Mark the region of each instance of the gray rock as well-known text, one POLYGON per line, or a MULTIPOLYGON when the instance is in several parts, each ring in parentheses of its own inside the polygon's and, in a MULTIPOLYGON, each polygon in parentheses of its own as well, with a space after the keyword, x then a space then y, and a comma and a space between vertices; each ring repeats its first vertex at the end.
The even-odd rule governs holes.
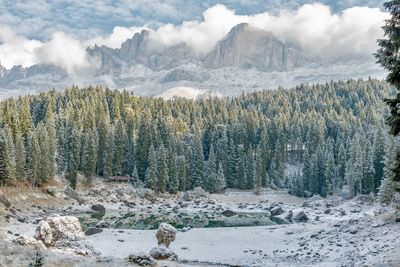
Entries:
POLYGON ((306 222, 308 221, 308 217, 307 216, 303 210, 295 210, 294 209, 293 214, 292 220, 298 222, 306 222))
POLYGON ((51 228, 49 224, 45 221, 40 221, 39 224, 36 229, 34 238, 41 241, 47 246, 48 246, 52 245, 53 241, 53 233, 51 228))
POLYGON ((133 254, 129 255, 128 260, 128 261, 139 265, 140 266, 156 266, 156 262, 153 258, 149 256, 144 253, 139 253, 141 254, 133 254))
POLYGON ((227 217, 231 217, 237 214, 237 213, 231 210, 226 210, 222 212, 222 216, 223 215, 227 217))
POLYGON ((111 227, 110 223, 109 223, 105 221, 102 221, 98 222, 95 226, 95 227, 100 228, 111 228, 111 227))
POLYGON ((72 188, 68 187, 67 188, 64 192, 67 196, 71 198, 76 200, 80 206, 81 205, 84 204, 85 201, 84 201, 83 197, 74 190, 72 188))
POLYGON ((98 212, 105 213, 106 210, 104 206, 100 204, 95 204, 91 206, 91 209, 98 212))
POLYGON ((275 206, 270 209, 271 215, 272 216, 276 216, 280 215, 284 213, 284 210, 278 205, 275 206))
POLYGON ((6 197, 3 193, 4 192, 0 191, 0 203, 1 203, 8 208, 11 206, 11 203, 6 197))
POLYGON ((171 243, 175 240, 177 231, 176 228, 171 225, 166 223, 162 223, 159 227, 156 233, 156 237, 159 245, 163 244, 164 245, 168 248, 170 244, 171 243))
POLYGON ((177 255, 170 249, 165 246, 165 245, 162 244, 157 247, 153 248, 150 252, 150 256, 157 260, 167 260, 165 259, 172 260, 177 260, 177 255))
POLYGON ((49 187, 51 186, 45 188, 46 192, 46 193, 51 194, 49 195, 55 196, 57 192, 57 191, 55 187, 49 187))
POLYGON ((85 231, 85 235, 89 236, 92 235, 97 234, 103 232, 103 229, 95 227, 90 227, 85 231))
POLYGON ((40 240, 48 246, 52 245, 56 242, 60 240, 64 240, 77 241, 83 239, 84 235, 78 219, 72 216, 53 216, 55 217, 50 217, 45 220, 40 222, 36 230, 35 235, 35 239, 40 240))

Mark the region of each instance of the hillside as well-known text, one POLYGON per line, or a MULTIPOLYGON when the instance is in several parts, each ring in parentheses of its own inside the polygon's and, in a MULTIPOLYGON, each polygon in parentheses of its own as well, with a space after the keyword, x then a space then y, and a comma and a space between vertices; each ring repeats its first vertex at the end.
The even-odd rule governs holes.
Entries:
POLYGON ((294 89, 257 92, 234 98, 211 98, 205 97, 194 100, 177 99, 167 101, 160 98, 138 97, 122 92, 90 87, 82 89, 74 88, 61 92, 52 91, 47 93, 2 101, 0 107, 1 131, 0 156, 4 159, 0 179, 1 183, 14 184, 17 180, 36 185, 45 185, 57 172, 75 186, 78 173, 83 173, 90 183, 92 176, 131 176, 135 184, 142 184, 158 192, 174 192, 188 190, 200 186, 211 192, 220 192, 224 187, 258 190, 262 187, 286 187, 294 194, 302 196, 316 193, 323 196, 344 191, 349 195, 376 193, 384 174, 383 156, 394 148, 383 124, 384 107, 381 100, 391 94, 391 88, 386 83, 375 80, 361 81, 337 82, 311 86, 302 85, 294 89))

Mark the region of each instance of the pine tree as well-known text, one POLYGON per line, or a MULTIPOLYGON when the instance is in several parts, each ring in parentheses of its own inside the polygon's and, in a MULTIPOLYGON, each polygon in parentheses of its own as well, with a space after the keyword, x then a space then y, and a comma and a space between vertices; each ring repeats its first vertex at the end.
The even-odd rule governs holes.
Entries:
POLYGON ((384 178, 379 189, 378 195, 381 202, 388 203, 392 201, 395 194, 394 180, 395 174, 395 170, 397 165, 396 160, 398 148, 398 145, 395 138, 390 138, 386 147, 386 151, 384 161, 384 178))
POLYGON ((39 156, 40 154, 39 161, 39 170, 38 175, 40 180, 40 184, 43 185, 53 178, 51 175, 52 175, 52 165, 54 162, 50 160, 51 156, 50 154, 49 141, 49 137, 45 126, 42 122, 38 127, 37 133, 37 137, 39 148, 39 156))
POLYGON ((217 170, 216 159, 213 145, 211 145, 210 150, 208 157, 208 159, 206 165, 206 173, 204 181, 205 180, 206 181, 205 188, 206 190, 210 192, 214 192, 216 191, 215 187, 217 178, 217 170))
POLYGON ((116 124, 113 137, 113 165, 112 163, 113 169, 113 175, 122 175, 123 171, 123 167, 125 151, 126 134, 125 129, 123 122, 120 119, 116 124))
MULTIPOLYGON (((387 79, 389 83, 395 86, 398 92, 396 98, 392 99, 387 99, 385 100, 390 109, 390 116, 387 121, 392 135, 397 136, 400 134, 400 115, 398 111, 398 108, 400 104, 400 59, 399 55, 400 47, 400 1, 397 0, 385 2, 384 7, 390 12, 391 16, 386 22, 383 28, 386 38, 378 41, 380 47, 376 54, 378 61, 389 73, 387 79)), ((393 181, 396 182, 400 182, 400 152, 397 150, 397 156, 395 160, 396 164, 393 181)), ((395 189, 400 191, 400 187, 395 189)))
POLYGON ((9 171, 9 183, 14 183, 16 179, 16 166, 15 151, 15 147, 13 139, 13 134, 10 128, 6 127, 8 128, 5 128, 5 141, 7 153, 8 156, 6 161, 7 167, 9 171))
POLYGON ((191 152, 189 164, 190 164, 190 188, 192 189, 198 187, 204 187, 204 159, 202 145, 198 137, 192 137, 191 142, 190 148, 191 152))
POLYGON ((10 171, 7 165, 8 157, 9 157, 8 154, 6 147, 6 143, 4 131, 2 127, 0 125, 0 185, 4 185, 8 183, 10 179, 10 171))
POLYGON ((168 170, 166 154, 166 152, 163 144, 160 145, 158 156, 158 191, 162 193, 166 192, 167 186, 168 180, 169 182, 168 170))
POLYGON ((33 186, 34 186, 38 185, 39 181, 39 176, 40 160, 39 162, 40 156, 40 151, 38 142, 36 136, 35 132, 29 132, 28 135, 27 142, 28 146, 27 153, 27 169, 26 167, 27 178, 28 182, 33 186))
POLYGON ((70 186, 74 189, 76 189, 77 182, 78 176, 78 167, 79 163, 80 147, 80 132, 72 126, 70 127, 72 127, 68 142, 69 146, 68 155, 68 163, 66 171, 65 178, 70 182, 70 186))
POLYGON ((254 169, 255 167, 253 180, 254 187, 254 191, 257 195, 261 193, 261 191, 263 175, 264 170, 263 169, 262 159, 260 149, 256 150, 256 159, 254 169))
POLYGON ((132 173, 131 176, 131 183, 136 186, 140 185, 139 184, 139 180, 140 182, 138 172, 136 167, 135 165, 132 173))
POLYGON ((148 167, 146 171, 146 183, 149 188, 156 192, 158 192, 159 188, 158 187, 158 177, 157 162, 157 158, 155 150, 153 145, 151 143, 148 154, 149 155, 148 162, 148 167))
POLYGON ((217 193, 221 193, 226 187, 226 182, 223 170, 222 164, 220 163, 219 162, 218 169, 216 179, 215 189, 214 192, 217 193))
POLYGON ((87 132, 83 134, 82 160, 82 170, 84 174, 87 179, 89 184, 91 184, 92 180, 92 178, 95 174, 96 168, 96 158, 97 160, 96 153, 97 153, 95 137, 95 131, 93 130, 88 130, 87 132))
POLYGON ((177 172, 177 178, 179 183, 178 190, 181 191, 186 191, 188 188, 187 168, 186 164, 187 166, 186 160, 184 156, 177 156, 175 162, 176 160, 177 172))
POLYGON ((113 150, 114 136, 112 127, 111 127, 108 132, 104 150, 103 155, 104 162, 103 167, 103 176, 106 178, 108 178, 112 176, 113 174, 113 150))
POLYGON ((22 181, 24 180, 25 176, 25 171, 26 155, 24 142, 23 138, 21 134, 17 134, 16 138, 15 147, 15 151, 16 171, 16 176, 17 180, 22 181))

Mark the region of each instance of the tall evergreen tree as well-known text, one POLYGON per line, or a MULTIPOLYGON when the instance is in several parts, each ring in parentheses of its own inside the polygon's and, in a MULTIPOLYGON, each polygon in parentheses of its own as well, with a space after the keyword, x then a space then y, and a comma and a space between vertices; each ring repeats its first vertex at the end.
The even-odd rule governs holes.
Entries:
MULTIPOLYGON (((399 55, 400 47, 400 0, 393 0, 385 3, 384 6, 390 13, 391 17, 387 19, 384 28, 383 26, 384 33, 386 38, 378 41, 380 47, 376 54, 378 61, 389 73, 387 79, 389 83, 395 86, 397 90, 397 94, 396 98, 384 100, 390 106, 390 116, 387 121, 390 128, 390 132, 395 136, 399 136, 400 132, 400 113, 397 111, 400 104, 400 59, 399 55)), ((396 162, 396 166, 394 170, 394 176, 393 181, 399 183, 400 183, 400 151, 397 151, 396 162)), ((400 191, 400 186, 396 186, 396 190, 400 191)))

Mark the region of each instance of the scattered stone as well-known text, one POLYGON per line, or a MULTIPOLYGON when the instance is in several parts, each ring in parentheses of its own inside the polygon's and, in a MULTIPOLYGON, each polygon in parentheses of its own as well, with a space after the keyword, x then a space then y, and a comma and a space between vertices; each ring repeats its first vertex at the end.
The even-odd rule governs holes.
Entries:
POLYGON ((294 209, 293 214, 292 220, 298 222, 306 222, 308 221, 308 217, 307 216, 303 210, 295 210, 294 209))
POLYGON ((157 247, 153 248, 150 252, 150 256, 157 260, 167 260, 165 259, 172 260, 177 260, 177 255, 170 249, 165 246, 165 245, 162 244, 157 247))
POLYGON ((289 220, 287 221, 292 221, 293 213, 293 211, 289 211, 287 215, 286 214, 285 219, 289 220))
POLYGON ((91 206, 91 209, 97 212, 105 213, 105 207, 103 205, 99 204, 95 204, 91 206))
POLYGON ((281 206, 277 205, 278 206, 275 206, 270 209, 271 215, 272 216, 276 216, 280 215, 284 213, 284 211, 281 206))
POLYGON ((108 222, 101 220, 103 221, 99 221, 95 226, 95 227, 100 228, 111 228, 110 222, 109 224, 108 222))
POLYGON ((237 213, 231 210, 226 210, 222 212, 222 216, 223 215, 227 217, 231 217, 236 215, 237 213))
POLYGON ((164 245, 168 248, 171 242, 172 243, 175 239, 177 231, 176 228, 169 224, 165 223, 161 223, 156 233, 156 236, 158 241, 158 245, 164 244, 162 245, 164 245))
POLYGON ((97 234, 103 232, 103 229, 95 227, 90 227, 85 231, 85 235, 89 236, 92 235, 97 234))
POLYGON ((67 187, 67 188, 64 192, 67 196, 71 198, 76 200, 80 206, 81 205, 85 202, 81 195, 76 192, 76 191, 69 187, 67 187))
POLYGON ((3 192, 0 189, 0 203, 2 203, 5 207, 9 208, 11 206, 11 202, 7 199, 3 192))
POLYGON ((15 245, 16 244, 23 246, 33 246, 38 247, 41 249, 46 249, 46 247, 41 240, 36 240, 35 238, 29 237, 22 235, 21 235, 12 241, 15 245))
POLYGON ((201 187, 197 187, 193 189, 195 190, 186 191, 182 197, 182 200, 187 201, 189 201, 201 198, 205 198, 209 196, 209 194, 201 187))
POLYGON ((130 262, 132 262, 139 265, 140 266, 156 266, 156 262, 153 258, 149 256, 144 253, 139 253, 141 254, 133 254, 129 255, 128 260, 130 262))
POLYGON ((56 196, 57 191, 55 187, 49 186, 45 188, 46 193, 47 193, 53 196, 56 196))

